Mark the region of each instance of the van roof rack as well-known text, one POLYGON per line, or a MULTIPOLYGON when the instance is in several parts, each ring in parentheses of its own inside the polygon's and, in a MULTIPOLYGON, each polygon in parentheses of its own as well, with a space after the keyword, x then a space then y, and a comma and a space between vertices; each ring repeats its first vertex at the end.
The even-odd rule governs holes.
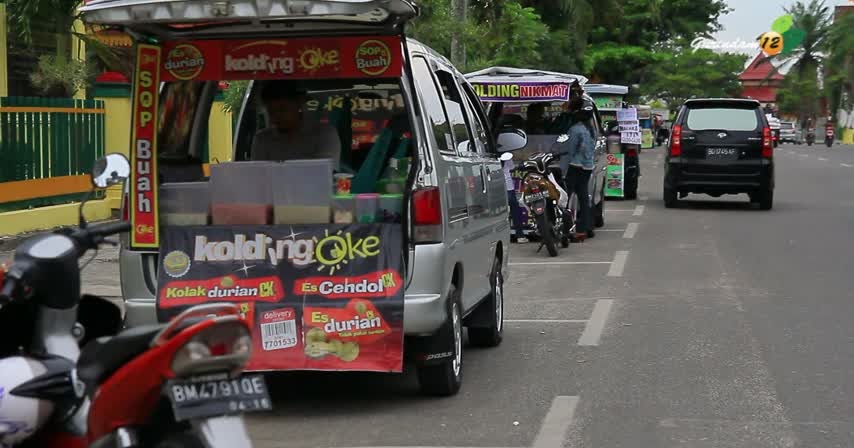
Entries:
POLYGON ((282 32, 285 28, 274 26, 278 23, 288 23, 287 31, 294 31, 293 22, 328 22, 323 31, 335 30, 337 25, 350 25, 349 30, 368 29, 374 32, 400 33, 404 24, 419 14, 419 8, 410 0, 223 0, 201 1, 177 0, 89 0, 79 9, 87 23, 124 26, 156 33, 177 36, 198 34, 199 30, 217 28, 242 33, 263 33, 282 32))
POLYGON ((496 82, 509 81, 518 81, 519 78, 526 77, 540 77, 545 81, 573 82, 577 80, 581 85, 585 85, 589 79, 581 75, 572 74, 533 69, 521 69, 517 68, 497 66, 466 74, 465 76, 470 82, 475 81, 480 81, 485 82, 492 81, 496 82))

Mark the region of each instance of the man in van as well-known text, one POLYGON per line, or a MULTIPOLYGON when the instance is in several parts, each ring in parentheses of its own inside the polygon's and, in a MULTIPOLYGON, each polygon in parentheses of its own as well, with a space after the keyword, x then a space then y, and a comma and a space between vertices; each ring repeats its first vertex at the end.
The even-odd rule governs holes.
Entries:
POLYGON ((570 127, 568 134, 569 137, 561 151, 561 167, 566 176, 565 180, 566 190, 570 197, 574 192, 578 199, 578 208, 576 220, 576 231, 574 238, 577 242, 582 242, 589 237, 593 237, 592 216, 589 200, 589 181, 594 168, 594 160, 595 144, 593 131, 589 128, 589 122, 592 117, 593 107, 585 104, 581 98, 573 98, 569 105, 569 110, 572 115, 574 124, 570 127))
POLYGON ((304 107, 307 99, 306 92, 297 84, 291 81, 275 81, 265 85, 261 94, 261 100, 267 113, 269 126, 256 134, 252 145, 251 154, 252 160, 280 161, 290 160, 328 158, 333 159, 336 168, 340 159, 341 143, 337 130, 330 125, 307 120, 304 114, 304 107))

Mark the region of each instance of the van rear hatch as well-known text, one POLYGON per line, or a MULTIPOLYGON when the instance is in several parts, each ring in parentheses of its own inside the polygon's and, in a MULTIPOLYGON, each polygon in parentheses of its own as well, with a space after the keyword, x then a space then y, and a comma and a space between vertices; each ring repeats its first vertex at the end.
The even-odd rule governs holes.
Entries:
POLYGON ((689 103, 682 121, 682 159, 683 170, 689 173, 710 174, 721 172, 728 174, 752 174, 758 172, 762 158, 763 131, 765 124, 757 104, 751 101, 704 101, 689 103))

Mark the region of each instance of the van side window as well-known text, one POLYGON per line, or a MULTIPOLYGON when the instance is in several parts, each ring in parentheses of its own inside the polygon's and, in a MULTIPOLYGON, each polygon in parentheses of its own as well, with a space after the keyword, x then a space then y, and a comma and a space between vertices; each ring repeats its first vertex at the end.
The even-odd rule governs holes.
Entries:
POLYGON ((479 101, 475 96, 474 100, 470 91, 464 84, 460 84, 463 86, 464 96, 467 108, 466 107, 475 136, 475 146, 478 152, 483 155, 493 152, 491 148, 489 136, 486 130, 486 123, 481 109, 479 105, 479 101))
POLYGON ((440 152, 449 153, 456 153, 453 142, 449 120, 446 114, 440 99, 440 95, 427 62, 423 57, 414 57, 412 65, 413 73, 418 89, 421 93, 421 98, 427 113, 430 118, 434 143, 440 152))
POLYGON ((473 137, 464 113, 463 106, 463 100, 452 74, 443 70, 436 70, 436 75, 443 93, 444 102, 446 109, 452 128, 458 153, 468 153, 475 152, 476 148, 472 144, 473 137))

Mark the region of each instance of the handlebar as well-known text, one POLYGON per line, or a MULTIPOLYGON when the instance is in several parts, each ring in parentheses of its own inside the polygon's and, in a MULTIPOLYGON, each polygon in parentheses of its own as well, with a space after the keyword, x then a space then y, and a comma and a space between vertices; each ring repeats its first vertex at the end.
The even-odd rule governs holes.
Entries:
MULTIPOLYGON (((121 221, 93 225, 81 228, 71 229, 63 229, 55 233, 66 235, 73 240, 77 248, 77 258, 82 257, 85 252, 90 249, 96 249, 104 242, 106 237, 129 231, 131 227, 130 223, 121 221)), ((4 277, 0 277, 0 308, 21 295, 21 287, 26 286, 23 278, 28 277, 27 272, 34 268, 36 265, 25 260, 17 260, 11 265, 9 270, 4 277)))
POLYGON ((99 245, 103 243, 106 237, 129 231, 131 228, 130 222, 120 221, 94 225, 76 229, 69 235, 79 247, 79 257, 89 249, 97 249, 99 245))

